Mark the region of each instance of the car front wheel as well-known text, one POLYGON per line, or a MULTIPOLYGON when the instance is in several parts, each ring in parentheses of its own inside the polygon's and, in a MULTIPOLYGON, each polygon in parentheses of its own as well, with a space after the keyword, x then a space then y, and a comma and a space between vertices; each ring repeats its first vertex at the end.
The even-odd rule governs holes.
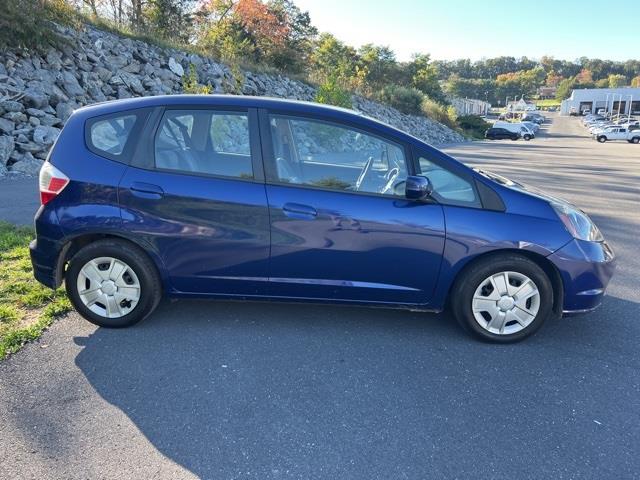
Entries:
POLYGON ((143 251, 131 244, 117 239, 106 239, 91 243, 78 251, 71 259, 65 275, 66 290, 74 307, 85 319, 99 326, 114 328, 125 327, 136 323, 148 316, 157 306, 161 298, 161 283, 154 265, 143 251))
POLYGON ((550 281, 543 269, 530 259, 519 255, 507 254, 500 256, 492 256, 475 264, 461 274, 451 293, 450 302, 454 316, 463 327, 480 339, 500 343, 507 343, 522 340, 536 332, 553 312, 553 289, 550 281))
POLYGON ((631 142, 635 144, 639 144, 640 142, 640 137, 633 137, 631 140, 631 142))
POLYGON ((605 143, 607 140, 608 139, 604 136, 599 136, 597 139, 597 141, 601 143, 605 143))

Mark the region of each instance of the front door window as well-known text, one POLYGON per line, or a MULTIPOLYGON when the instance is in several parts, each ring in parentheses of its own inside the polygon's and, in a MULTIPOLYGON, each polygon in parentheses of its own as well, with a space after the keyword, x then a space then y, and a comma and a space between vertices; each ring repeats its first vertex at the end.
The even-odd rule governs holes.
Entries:
POLYGON ((397 144, 346 126, 320 121, 274 115, 270 119, 275 165, 270 180, 280 183, 296 184, 333 190, 367 193, 394 196, 404 196, 404 182, 407 176, 406 160, 403 148, 397 144))

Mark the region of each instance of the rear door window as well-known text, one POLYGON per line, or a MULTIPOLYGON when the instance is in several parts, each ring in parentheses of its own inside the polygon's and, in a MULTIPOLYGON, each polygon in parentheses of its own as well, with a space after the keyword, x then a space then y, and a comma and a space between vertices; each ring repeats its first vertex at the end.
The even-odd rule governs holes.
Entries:
POLYGON ((200 110, 167 110, 164 114, 157 131, 154 142, 155 165, 157 169, 173 170, 177 172, 253 179, 248 113, 242 112, 200 110))

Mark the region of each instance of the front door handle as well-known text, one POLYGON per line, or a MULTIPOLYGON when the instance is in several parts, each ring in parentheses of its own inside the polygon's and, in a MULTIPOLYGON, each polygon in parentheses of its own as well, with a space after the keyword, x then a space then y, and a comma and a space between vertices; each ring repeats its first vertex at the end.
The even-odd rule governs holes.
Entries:
POLYGON ((135 196, 148 199, 159 199, 163 196, 164 192, 160 186, 152 184, 141 182, 133 182, 129 188, 135 196))
POLYGON ((286 216, 294 218, 311 219, 315 219, 317 216, 317 210, 310 206, 301 204, 293 203, 285 203, 282 208, 286 216))

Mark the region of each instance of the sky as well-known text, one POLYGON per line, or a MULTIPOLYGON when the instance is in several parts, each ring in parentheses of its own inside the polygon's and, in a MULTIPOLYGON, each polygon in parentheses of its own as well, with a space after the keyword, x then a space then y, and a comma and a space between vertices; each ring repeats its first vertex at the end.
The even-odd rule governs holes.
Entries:
POLYGON ((355 47, 368 43, 391 46, 400 61, 408 60, 413 52, 430 53, 433 59, 470 58, 474 60, 499 56, 527 57, 537 59, 546 54, 559 59, 574 60, 582 56, 613 60, 640 59, 640 0, 530 0, 295 0, 298 7, 309 12, 313 23, 321 31, 328 31, 344 42, 355 47))

